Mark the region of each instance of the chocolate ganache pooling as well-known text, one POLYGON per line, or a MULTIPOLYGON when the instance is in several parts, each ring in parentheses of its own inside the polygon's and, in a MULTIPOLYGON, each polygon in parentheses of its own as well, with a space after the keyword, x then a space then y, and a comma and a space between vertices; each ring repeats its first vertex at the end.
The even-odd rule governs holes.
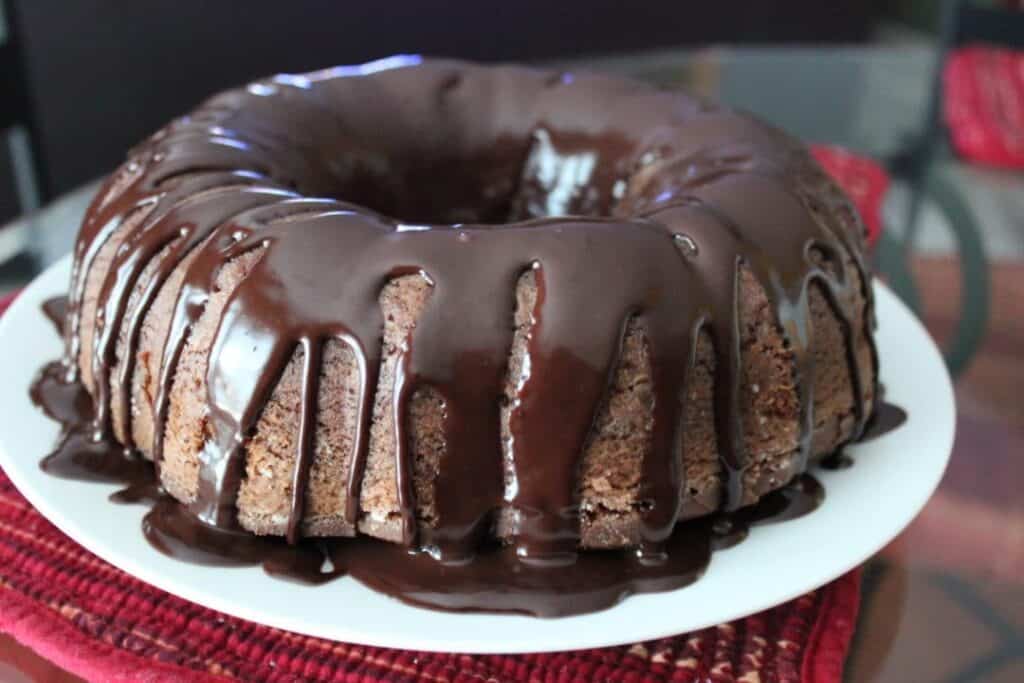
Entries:
POLYGON ((133 448, 131 429, 115 436, 113 415, 132 415, 130 387, 143 322, 158 293, 178 267, 187 263, 162 351, 153 402, 155 466, 160 467, 172 380, 180 357, 225 264, 254 252, 259 259, 228 298, 206 366, 206 426, 192 515, 212 528, 236 529, 236 500, 243 476, 243 448, 286 365, 300 348, 302 383, 286 541, 299 542, 312 460, 320 365, 328 339, 343 343, 359 360, 358 424, 347 476, 347 522, 356 525, 382 341, 381 290, 394 277, 419 272, 431 285, 430 299, 402 348, 390 409, 396 435, 395 466, 403 542, 446 566, 472 562, 503 505, 513 511, 509 560, 537 567, 574 566, 580 536, 576 477, 580 457, 630 322, 643 328, 652 368, 652 445, 643 458, 641 559, 654 565, 671 555, 682 502, 683 397, 695 369, 698 335, 711 336, 715 363, 714 427, 723 473, 723 512, 737 511, 744 503, 744 476, 748 463, 740 405, 739 273, 745 266, 760 284, 795 360, 800 409, 798 473, 808 467, 814 423, 809 288, 818 284, 842 329, 853 398, 855 440, 870 418, 878 363, 871 336, 873 305, 859 219, 850 204, 797 141, 749 116, 645 85, 609 78, 401 57, 365 65, 275 77, 215 96, 138 147, 95 198, 75 244, 61 380, 76 382, 87 274, 106 240, 129 221, 139 221, 119 246, 97 296, 90 360, 94 411, 86 441, 113 452, 133 448), (437 392, 444 404, 444 455, 436 476, 436 523, 417 529, 407 426, 410 397, 425 386, 437 392), (503 439, 500 420, 517 280, 531 270, 537 285, 525 372, 503 439), (869 342, 872 367, 863 369, 852 344, 856 334, 869 342))
MULTIPOLYGON (((151 505, 143 520, 143 534, 161 552, 184 561, 215 566, 261 565, 270 575, 317 585, 349 574, 369 586, 411 604, 443 610, 512 612, 551 617, 594 611, 615 604, 629 594, 668 590, 689 584, 704 574, 713 550, 731 547, 745 538, 751 526, 795 518, 814 510, 823 500, 824 489, 807 473, 783 488, 770 493, 755 504, 715 518, 707 517, 679 523, 663 547, 664 557, 654 559, 622 551, 585 552, 573 562, 556 568, 521 564, 513 548, 492 544, 479 549, 472 562, 455 564, 438 562, 428 553, 409 553, 406 547, 368 538, 303 539, 296 543, 204 523, 160 488, 153 465, 108 439, 91 442, 94 416, 90 397, 78 380, 68 381, 60 361, 44 366, 31 390, 33 401, 64 427, 56 450, 40 463, 49 474, 78 480, 120 482, 129 486, 110 495, 111 502, 151 505)), ((47 301, 43 308, 60 329, 64 320, 50 314, 64 307, 65 296, 47 301)))

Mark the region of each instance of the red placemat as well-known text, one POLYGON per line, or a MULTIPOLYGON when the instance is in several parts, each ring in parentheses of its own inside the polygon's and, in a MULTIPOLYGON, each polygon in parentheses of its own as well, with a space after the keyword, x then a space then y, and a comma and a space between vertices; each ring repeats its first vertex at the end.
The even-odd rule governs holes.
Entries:
MULTIPOLYGON (((302 636, 239 619, 187 602, 140 581, 97 558, 51 525, 22 497, 0 469, 0 628, 57 664, 88 679, 108 681, 220 681, 233 678, 249 681, 338 681, 367 683, 409 681, 453 682, 464 681, 616 681, 634 683, 710 681, 834 683, 840 680, 859 605, 860 570, 852 571, 827 586, 765 612, 719 626, 669 638, 611 648, 528 655, 474 655, 418 652, 360 646, 302 636)), ((881 167, 832 146, 815 148, 815 157, 849 192, 865 218, 872 242, 880 227, 878 209, 888 181, 881 167)), ((0 313, 9 306, 10 297, 0 301, 0 313)), ((344 607, 339 605, 339 619, 344 619, 344 607)))
POLYGON ((947 59, 943 73, 943 109, 952 144, 959 155, 971 161, 1004 168, 1024 168, 1024 52, 984 46, 970 46, 954 50, 947 59))
POLYGON ((859 602, 859 572, 850 573, 829 585, 776 608, 729 624, 655 641, 578 652, 506 656, 440 654, 358 646, 302 636, 237 619, 172 596, 112 567, 76 544, 41 517, 0 472, 0 628, 69 671, 93 680, 212 681, 231 677, 249 681, 646 681, 802 681, 822 683, 839 681, 859 602))

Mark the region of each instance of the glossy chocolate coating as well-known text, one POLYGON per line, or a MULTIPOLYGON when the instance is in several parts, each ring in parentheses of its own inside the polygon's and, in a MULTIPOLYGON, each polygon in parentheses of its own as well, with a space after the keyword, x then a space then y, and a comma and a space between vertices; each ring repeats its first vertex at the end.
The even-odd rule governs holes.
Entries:
POLYGON ((743 475, 747 467, 740 406, 739 266, 746 265, 763 287, 795 359, 800 411, 798 472, 807 468, 814 422, 808 291, 819 283, 843 331, 858 437, 869 419, 863 376, 854 347, 857 304, 866 300, 865 326, 873 322, 870 280, 862 258, 862 228, 848 201, 794 139, 754 118, 675 93, 619 79, 404 57, 298 76, 281 75, 216 96, 133 150, 126 170, 134 180, 113 194, 113 179, 90 208, 76 244, 67 320, 64 380, 74 381, 86 274, 103 243, 133 212, 149 212, 118 250, 98 297, 91 365, 95 386, 95 414, 87 441, 114 449, 110 413, 129 414, 129 390, 140 327, 158 291, 186 256, 192 255, 165 340, 153 410, 156 422, 154 456, 159 467, 172 373, 224 264, 250 251, 263 250, 260 259, 229 297, 206 368, 208 429, 192 516, 233 533, 245 442, 296 347, 303 349, 302 392, 287 539, 298 543, 311 462, 319 363, 326 340, 337 339, 353 350, 361 370, 358 426, 347 480, 348 522, 355 525, 381 350, 379 292, 395 276, 419 272, 433 285, 430 300, 405 345, 394 387, 397 486, 404 542, 448 564, 466 564, 478 553, 502 505, 513 509, 512 547, 495 555, 532 567, 574 567, 579 537, 578 461, 631 319, 643 328, 652 366, 652 445, 642 464, 642 557, 672 559, 682 487, 683 405, 701 331, 712 337, 716 367, 715 432, 724 474, 723 508, 735 512, 744 500, 743 475), (407 430, 409 398, 427 386, 444 400, 446 446, 436 484, 437 524, 417 530, 407 430), (528 345, 529 373, 522 378, 504 444, 498 427, 517 279, 532 268, 538 291, 528 345), (127 330, 126 363, 114 363, 119 334, 127 330), (143 271, 156 266, 144 289, 136 292, 143 271))
POLYGON ((178 502, 160 490, 153 465, 110 440, 91 441, 94 415, 88 394, 77 380, 69 382, 59 362, 46 366, 32 387, 32 398, 46 413, 62 423, 63 431, 56 450, 40 464, 49 474, 85 481, 123 482, 129 486, 111 495, 111 501, 124 504, 144 504, 152 507, 143 519, 143 533, 155 549, 180 560, 214 566, 260 565, 271 575, 315 585, 349 575, 375 589, 412 604, 444 610, 513 612, 550 617, 589 612, 612 606, 630 594, 668 590, 688 585, 703 575, 713 551, 740 543, 753 525, 788 520, 813 511, 822 501, 825 491, 811 475, 803 475, 789 485, 762 498, 756 505, 716 517, 705 517, 678 524, 656 557, 630 550, 581 553, 573 562, 554 567, 521 562, 512 546, 485 545, 467 563, 439 562, 427 552, 410 553, 407 548, 370 538, 303 540, 293 544, 277 537, 260 537, 239 529, 226 529, 205 523, 178 502))

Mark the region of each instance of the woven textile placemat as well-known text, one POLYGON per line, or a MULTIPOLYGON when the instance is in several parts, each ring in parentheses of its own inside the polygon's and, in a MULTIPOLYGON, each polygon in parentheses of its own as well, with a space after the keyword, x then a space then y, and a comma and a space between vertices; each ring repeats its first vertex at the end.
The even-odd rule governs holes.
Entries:
POLYGON ((617 647, 564 653, 506 656, 438 654, 359 646, 306 637, 244 621, 182 600, 136 579, 94 556, 48 523, 0 472, 0 628, 62 667, 91 680, 218 681, 233 678, 249 681, 636 681, 743 681, 747 682, 798 681, 825 683, 839 681, 859 602, 859 572, 850 573, 827 586, 781 606, 738 621, 671 638, 617 647))
MULTIPOLYGON (((361 646, 303 636, 231 617, 170 595, 123 572, 87 551, 54 527, 23 498, 0 469, 0 629, 64 668, 93 681, 329 681, 352 683, 508 681, 653 683, 657 682, 834 683, 840 681, 859 606, 860 569, 849 573, 828 585, 792 601, 744 619, 669 638, 615 647, 571 652, 524 655, 475 655, 419 652, 361 646)), ((834 147, 815 147, 815 157, 848 191, 865 219, 871 240, 881 231, 879 205, 889 181, 883 169, 872 162, 834 147)), ((0 301, 0 314, 8 307, 12 297, 0 301)), ((343 606, 339 606, 338 619, 345 619, 343 606)))

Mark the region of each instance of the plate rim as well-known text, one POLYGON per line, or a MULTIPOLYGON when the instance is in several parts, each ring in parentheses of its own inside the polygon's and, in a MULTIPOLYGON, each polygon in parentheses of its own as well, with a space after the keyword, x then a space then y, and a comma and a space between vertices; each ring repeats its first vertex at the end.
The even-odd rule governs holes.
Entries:
MULTIPOLYGON (((52 446, 49 434, 41 452, 25 463, 10 451, 7 430, 0 431, 0 464, 17 489, 47 520, 80 545, 129 575, 190 602, 250 621, 315 637, 372 646, 442 652, 510 654, 578 650, 661 638, 737 619, 783 603, 829 582, 867 560, 905 529, 935 492, 951 456, 955 425, 955 403, 950 378, 937 348, 919 320, 889 289, 875 280, 876 302, 884 301, 884 308, 926 342, 914 353, 935 373, 934 410, 950 419, 929 427, 941 453, 933 453, 927 481, 917 482, 915 503, 901 508, 902 517, 887 527, 866 552, 856 553, 820 572, 812 582, 773 592, 770 598, 754 599, 702 618, 693 618, 671 629, 662 621, 632 620, 630 633, 618 628, 615 634, 587 628, 587 624, 607 622, 618 613, 628 616, 639 602, 657 606, 658 601, 691 590, 712 578, 704 575, 696 584, 673 591, 633 596, 605 611, 546 620, 506 614, 454 614, 415 607, 384 597, 399 614, 407 613, 413 621, 462 622, 462 631, 477 630, 476 639, 454 639, 431 632, 397 636, 389 630, 362 630, 356 625, 336 623, 327 631, 303 622, 301 615, 271 615, 254 604, 230 600, 198 586, 204 570, 224 568, 198 567, 171 560, 185 574, 197 574, 191 585, 152 568, 165 563, 140 560, 111 549, 36 486, 29 471, 52 446), (506 622, 515 628, 548 634, 500 640, 481 636, 487 626, 473 629, 473 624, 506 622), (547 633, 555 630, 543 624, 563 625, 576 638, 560 641, 547 633), (420 619, 425 611, 432 617, 420 619)), ((48 268, 27 286, 0 319, 0 358, 19 335, 14 327, 34 315, 48 324, 37 307, 44 298, 63 293, 70 269, 70 254, 48 268)), ((143 508, 108 504, 105 492, 116 490, 116 485, 88 483, 88 496, 102 500, 102 504, 125 511, 122 518, 141 517, 143 508), (126 514, 134 508, 138 515, 126 514)), ((27 385, 1 382, 0 401, 17 407, 17 398, 36 411, 27 398, 27 385)), ((755 537, 773 535, 771 526, 754 529, 750 538, 738 548, 749 547, 755 537)), ((324 591, 326 587, 305 587, 265 577, 275 584, 305 590, 324 591)), ((33 376, 46 357, 24 364, 33 376)), ((327 586, 345 582, 359 587, 355 590, 374 592, 347 577, 327 586)), ((775 528, 798 529, 802 520, 792 520, 775 528)), ((816 477, 827 480, 843 474, 816 471, 816 477)), ((733 550, 716 552, 707 574, 714 574, 716 558, 733 550)), ((10 364, 2 364, 0 378, 10 374, 10 364)), ((263 573, 258 567, 228 570, 263 573)), ((883 378, 886 364, 882 358, 883 378)))

